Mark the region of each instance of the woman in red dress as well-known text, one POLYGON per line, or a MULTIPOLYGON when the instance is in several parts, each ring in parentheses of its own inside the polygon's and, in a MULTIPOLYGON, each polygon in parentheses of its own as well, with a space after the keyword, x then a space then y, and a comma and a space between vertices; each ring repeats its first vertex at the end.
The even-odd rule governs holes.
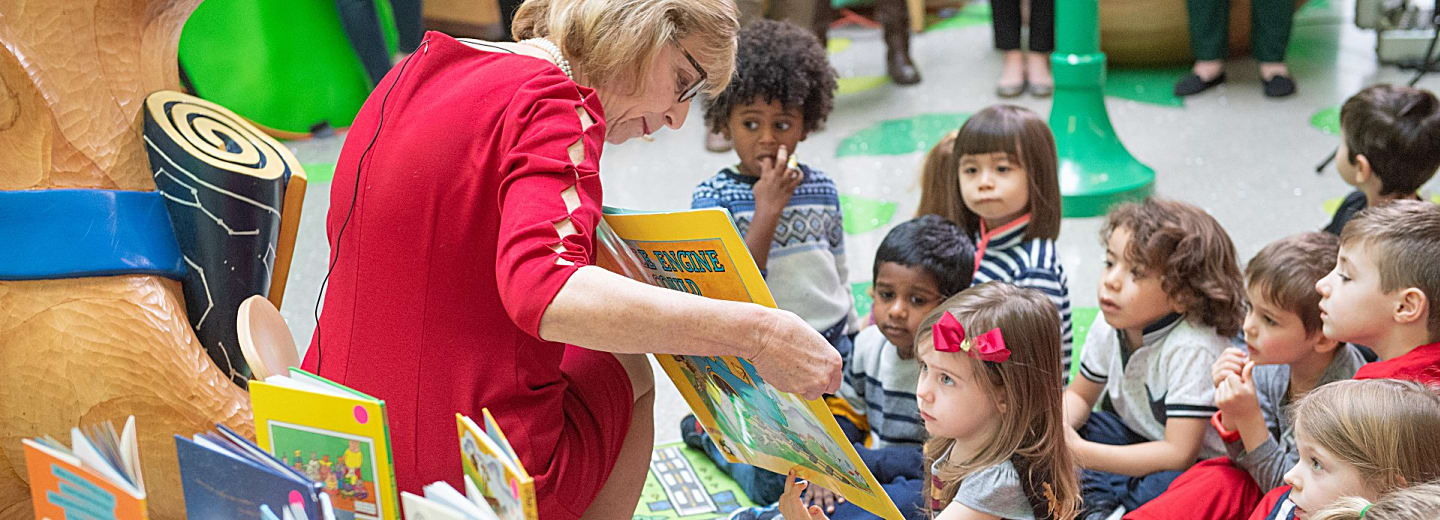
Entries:
POLYGON ((723 90, 733 70, 736 25, 734 0, 529 0, 517 12, 513 31, 518 43, 463 42, 432 31, 417 51, 385 77, 355 119, 337 164, 327 225, 332 257, 323 310, 303 367, 386 401, 399 489, 414 492, 433 480, 461 480, 454 413, 477 416, 483 406, 493 411, 535 482, 542 519, 627 518, 633 513, 645 478, 653 436, 653 382, 645 352, 745 356, 775 387, 812 397, 838 389, 841 359, 823 338, 794 314, 749 304, 718 301, 638 283, 595 267, 594 229, 601 215, 601 185, 597 170, 603 142, 618 143, 683 123, 695 92, 723 90))

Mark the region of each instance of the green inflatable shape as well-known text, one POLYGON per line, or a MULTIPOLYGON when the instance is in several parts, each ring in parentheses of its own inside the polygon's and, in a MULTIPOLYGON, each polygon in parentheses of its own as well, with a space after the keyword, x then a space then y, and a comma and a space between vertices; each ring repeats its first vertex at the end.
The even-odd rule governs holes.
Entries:
POLYGON ((847 78, 843 77, 837 79, 837 90, 836 94, 842 96, 868 91, 890 83, 889 76, 863 76, 861 77, 847 78))
POLYGON ((863 322, 871 312, 873 305, 873 299, 870 293, 874 283, 868 281, 852 283, 852 295, 856 312, 863 322))
MULTIPOLYGON (((336 128, 348 127, 373 87, 341 26, 334 0, 207 0, 198 6, 185 25, 179 45, 179 59, 199 96, 228 108, 277 136, 296 137, 305 135, 322 122, 336 128)), ((396 31, 388 0, 375 2, 387 45, 393 51, 396 47, 396 31)))
POLYGON ((939 30, 954 29, 991 24, 991 10, 988 3, 980 3, 970 2, 955 15, 948 18, 942 18, 936 17, 927 25, 926 30, 939 30))
POLYGON ((874 124, 842 140, 837 148, 836 157, 876 155, 900 155, 918 152, 926 152, 946 134, 951 131, 957 130, 970 114, 960 113, 935 113, 906 118, 886 120, 874 124))
POLYGON ((1107 76, 1104 88, 1104 94, 1109 97, 1113 97, 1162 106, 1184 107, 1183 99, 1173 94, 1173 84, 1189 71, 1189 67, 1161 68, 1145 68, 1111 67, 1107 71, 1107 76))
POLYGON ((311 163, 302 165, 303 170, 307 173, 308 183, 312 184, 329 182, 332 180, 336 166, 336 163, 311 163))
POLYGON ((1310 120, 1310 125, 1315 128, 1327 134, 1336 136, 1340 135, 1339 106, 1333 106, 1319 110, 1313 114, 1310 120))
POLYGON ((890 222, 896 212, 897 204, 890 201, 872 199, 864 197, 841 194, 839 198, 843 217, 843 226, 846 234, 855 235, 881 228, 890 222))

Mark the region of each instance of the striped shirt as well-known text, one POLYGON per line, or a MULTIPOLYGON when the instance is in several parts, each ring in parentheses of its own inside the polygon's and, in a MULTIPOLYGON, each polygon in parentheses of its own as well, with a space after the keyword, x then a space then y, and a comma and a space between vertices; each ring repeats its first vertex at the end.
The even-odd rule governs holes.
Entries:
MULTIPOLYGON (((844 322, 846 332, 855 329, 859 322, 854 310, 845 257, 843 225, 837 187, 832 179, 803 163, 798 165, 805 175, 781 212, 772 240, 766 268, 762 273, 778 307, 796 314, 817 330, 824 331, 844 322)), ((691 209, 721 207, 729 212, 741 237, 746 236, 755 213, 754 185, 760 179, 743 175, 733 168, 725 168, 696 187, 692 195, 691 209)))
POLYGON ((889 446, 907 446, 920 447, 926 438, 926 430, 919 415, 916 391, 919 375, 919 362, 915 359, 901 359, 895 346, 888 341, 878 327, 873 325, 861 331, 854 340, 854 347, 846 369, 838 395, 847 401, 855 412, 866 417, 874 441, 871 447, 877 449, 889 446))
POLYGON ((972 285, 995 281, 1007 283, 1040 291, 1054 303, 1060 315, 1062 376, 1068 375, 1072 361, 1072 341, 1071 308, 1068 293, 1067 278, 1059 260, 1054 240, 1042 238, 1028 239, 1024 236, 1031 216, 1027 214, 1012 222, 993 230, 986 230, 982 221, 981 234, 975 241, 977 248, 977 260, 972 285))

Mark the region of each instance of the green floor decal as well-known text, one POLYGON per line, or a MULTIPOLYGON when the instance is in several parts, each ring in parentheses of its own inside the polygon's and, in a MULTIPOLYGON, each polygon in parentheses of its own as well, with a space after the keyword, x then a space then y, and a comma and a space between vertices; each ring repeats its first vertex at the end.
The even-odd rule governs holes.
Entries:
POLYGON ((837 78, 837 96, 843 96, 868 91, 891 83, 890 78, 882 75, 880 76, 843 77, 837 78))
POLYGON ((927 17, 926 30, 941 30, 961 28, 980 25, 991 25, 991 10, 988 3, 981 3, 971 2, 953 16, 946 18, 935 16, 927 17))
POLYGON ((1147 68, 1111 67, 1107 70, 1107 75, 1104 90, 1106 96, 1114 97, 1163 106, 1178 107, 1184 106, 1183 99, 1173 94, 1173 85, 1189 71, 1187 67, 1147 68))
POLYGON ((940 113, 936 114, 924 114, 909 118, 885 120, 874 124, 842 140, 837 148, 836 157, 878 155, 900 155, 918 152, 926 152, 947 133, 957 129, 970 115, 962 113, 940 113))
POLYGON ((716 467, 701 451, 688 447, 682 442, 655 446, 652 456, 650 470, 643 488, 641 499, 633 516, 633 520, 706 520, 724 518, 736 509, 753 505, 734 481, 716 467))
POLYGON ((333 177, 336 163, 310 163, 308 164, 303 164, 302 167, 306 174, 306 179, 309 184, 322 183, 326 183, 331 181, 333 177))
POLYGON ((1318 130, 1330 135, 1338 136, 1340 134, 1339 105, 1325 108, 1318 111, 1313 114, 1310 120, 1310 125, 1318 130))
POLYGON ((854 307, 857 314, 863 323, 868 318, 873 306, 873 298, 871 294, 871 289, 874 282, 867 281, 852 283, 852 298, 854 303, 854 307))
POLYGON ((898 205, 894 202, 842 194, 839 196, 845 233, 851 235, 860 234, 880 228, 889 223, 894 216, 898 205))

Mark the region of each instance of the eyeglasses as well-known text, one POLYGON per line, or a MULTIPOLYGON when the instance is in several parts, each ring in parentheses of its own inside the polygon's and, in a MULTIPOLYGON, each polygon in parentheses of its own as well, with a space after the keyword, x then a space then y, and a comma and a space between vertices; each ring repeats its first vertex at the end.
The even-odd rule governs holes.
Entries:
POLYGON ((695 97, 704 86, 708 76, 706 72, 687 50, 677 42, 676 45, 685 57, 698 73, 698 77, 695 81, 682 91, 677 101, 679 103, 684 103, 695 97))

